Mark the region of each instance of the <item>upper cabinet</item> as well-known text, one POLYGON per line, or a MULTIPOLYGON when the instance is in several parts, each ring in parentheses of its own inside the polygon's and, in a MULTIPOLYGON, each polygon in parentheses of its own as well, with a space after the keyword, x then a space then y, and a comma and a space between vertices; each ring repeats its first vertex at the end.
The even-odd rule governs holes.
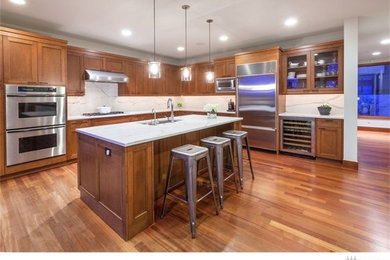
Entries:
POLYGON ((20 31, 2 27, 3 39, 3 53, 4 83, 25 84, 36 84, 65 85, 66 81, 66 41, 60 40, 20 31))
POLYGON ((207 62, 203 63, 200 63, 196 64, 196 66, 197 74, 195 79, 196 89, 198 93, 198 94, 202 95, 215 94, 215 87, 214 83, 207 83, 206 78, 206 73, 209 69, 211 65, 207 62))
POLYGON ((3 61, 2 63, 3 59, 3 37, 0 33, 0 84, 4 83, 3 82, 3 61))
POLYGON ((81 96, 85 94, 84 80, 83 79, 84 68, 83 61, 84 63, 83 54, 76 51, 74 52, 69 49, 68 48, 67 57, 67 85, 66 89, 67 91, 67 95, 77 96, 81 96))
POLYGON ((320 93, 343 93, 343 41, 336 41, 334 42, 321 44, 285 50, 283 55, 282 66, 282 93, 287 94, 298 94, 309 93, 313 94, 320 93))
POLYGON ((235 69, 235 58, 233 57, 226 57, 228 58, 216 59, 214 61, 214 72, 215 78, 231 77, 235 77, 236 76, 235 69))

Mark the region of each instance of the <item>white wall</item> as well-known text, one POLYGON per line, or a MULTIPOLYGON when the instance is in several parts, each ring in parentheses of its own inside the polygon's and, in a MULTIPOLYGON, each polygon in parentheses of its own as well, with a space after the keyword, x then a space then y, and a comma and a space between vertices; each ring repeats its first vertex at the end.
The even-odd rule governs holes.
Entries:
POLYGON ((353 162, 357 162, 357 100, 358 56, 358 18, 351 18, 344 21, 344 108, 344 160, 353 162))
POLYGON ((141 97, 137 96, 133 97, 129 96, 123 97, 118 97, 118 88, 116 83, 105 83, 85 82, 85 96, 69 96, 67 100, 68 106, 68 116, 78 116, 84 113, 97 112, 96 108, 104 105, 112 107, 112 111, 151 111, 153 108, 157 110, 167 110, 167 98, 172 98, 175 105, 175 110, 178 102, 183 104, 183 110, 203 110, 203 106, 208 103, 219 104, 218 112, 222 112, 226 111, 228 102, 231 98, 234 100, 232 96, 172 96, 158 96, 154 97, 146 96, 141 97))
POLYGON ((358 119, 358 126, 367 127, 384 128, 390 128, 390 120, 374 119, 358 119))

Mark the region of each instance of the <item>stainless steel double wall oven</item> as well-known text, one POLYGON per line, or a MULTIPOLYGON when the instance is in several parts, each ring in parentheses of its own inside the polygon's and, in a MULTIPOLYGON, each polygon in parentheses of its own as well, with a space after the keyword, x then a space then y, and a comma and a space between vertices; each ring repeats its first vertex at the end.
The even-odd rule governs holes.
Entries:
POLYGON ((66 109, 65 86, 34 86, 6 85, 6 138, 7 166, 46 158, 66 154, 66 130, 65 126, 66 120, 66 109))

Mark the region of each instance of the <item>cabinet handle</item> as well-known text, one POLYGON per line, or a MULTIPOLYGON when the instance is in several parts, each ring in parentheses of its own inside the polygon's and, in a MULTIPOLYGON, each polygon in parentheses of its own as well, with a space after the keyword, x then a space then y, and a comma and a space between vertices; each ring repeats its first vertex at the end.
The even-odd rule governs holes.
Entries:
POLYGON ((27 82, 27 84, 36 84, 38 82, 27 82))
POLYGON ((317 129, 324 130, 327 128, 321 127, 317 129))
POLYGON ((44 84, 45 85, 50 84, 47 82, 37 82, 40 84, 44 84))
POLYGON ((309 92, 311 90, 308 89, 304 89, 303 92, 309 92))

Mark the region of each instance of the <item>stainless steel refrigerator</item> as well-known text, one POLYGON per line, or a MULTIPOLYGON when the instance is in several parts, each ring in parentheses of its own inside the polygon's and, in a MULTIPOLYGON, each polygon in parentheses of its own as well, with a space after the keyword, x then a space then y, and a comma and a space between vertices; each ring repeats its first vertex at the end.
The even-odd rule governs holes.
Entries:
POLYGON ((276 132, 277 124, 276 120, 277 116, 276 87, 276 80, 277 62, 275 61, 268 62, 238 65, 237 68, 237 102, 238 116, 243 117, 242 125, 242 129, 248 132, 249 140, 249 145, 253 147, 276 151, 276 132))

